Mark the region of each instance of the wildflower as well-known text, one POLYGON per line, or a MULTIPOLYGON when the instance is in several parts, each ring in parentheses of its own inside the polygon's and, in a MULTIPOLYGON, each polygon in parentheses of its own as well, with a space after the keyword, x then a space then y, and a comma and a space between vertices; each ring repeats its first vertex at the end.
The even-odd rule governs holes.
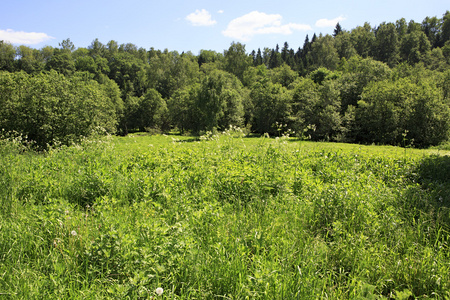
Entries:
POLYGON ((77 236, 77 232, 74 230, 72 230, 71 233, 72 236, 77 236))
POLYGON ((162 295, 163 293, 163 288, 159 287, 155 290, 155 291, 158 296, 162 295))

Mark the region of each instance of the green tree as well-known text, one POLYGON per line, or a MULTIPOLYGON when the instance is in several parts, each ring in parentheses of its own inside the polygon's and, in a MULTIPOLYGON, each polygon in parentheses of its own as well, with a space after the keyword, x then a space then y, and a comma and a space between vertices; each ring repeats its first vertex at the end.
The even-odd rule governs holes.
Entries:
POLYGON ((276 68, 282 65, 283 62, 282 55, 279 51, 279 47, 278 44, 277 44, 275 49, 272 49, 270 56, 269 63, 269 68, 276 68))
POLYGON ((447 102, 447 104, 450 100, 450 70, 446 70, 448 71, 444 72, 441 85, 442 86, 443 96, 444 102, 447 102))
MULTIPOLYGON (((315 125, 316 120, 315 119, 316 115, 315 108, 320 100, 320 94, 318 90, 318 84, 311 79, 302 77, 298 79, 295 83, 295 87, 292 94, 291 106, 291 110, 289 118, 290 122, 290 126, 299 134, 303 134, 315 125)), ((312 134, 312 129, 311 131, 306 134, 312 134)))
POLYGON ((416 31, 420 31, 422 30, 421 28, 421 24, 414 21, 415 20, 410 20, 409 24, 408 22, 407 33, 411 33, 416 31))
POLYGON ((402 18, 398 20, 397 19, 395 26, 396 24, 396 27, 399 39, 401 40, 408 32, 408 25, 405 19, 406 18, 402 18))
POLYGON ((106 48, 107 51, 106 51, 104 56, 108 61, 112 59, 118 52, 118 48, 119 48, 118 42, 114 40, 111 40, 107 43, 106 48))
MULTIPOLYGON (((164 99, 169 99, 174 94, 176 90, 183 88, 198 81, 200 75, 198 62, 197 58, 184 54, 185 55, 180 55, 177 51, 170 52, 166 49, 164 52, 153 55, 149 62, 147 73, 147 78, 148 86, 157 90, 161 94, 164 99)), ((204 63, 204 65, 208 65, 211 63, 204 63)))
POLYGON ((255 60, 254 65, 257 66, 262 65, 263 63, 263 59, 262 54, 260 48, 258 48, 258 49, 255 60))
POLYGON ((415 31, 405 35, 401 41, 400 50, 400 57, 405 61, 411 64, 415 64, 422 60, 423 57, 430 51, 431 47, 430 43, 427 37, 424 32, 420 31, 415 31))
POLYGON ((168 130, 168 110, 166 102, 157 91, 153 89, 149 89, 143 96, 139 98, 136 110, 135 111, 133 117, 135 125, 141 132, 146 131, 150 129, 163 130, 168 130))
POLYGON ((16 65, 17 70, 22 70, 30 74, 33 73, 37 73, 43 70, 44 66, 44 63, 40 56, 39 50, 33 49, 29 47, 21 45, 17 49, 17 54, 16 65))
POLYGON ((375 41, 375 35, 369 23, 365 22, 364 26, 359 26, 351 31, 351 37, 350 37, 357 54, 364 58, 372 56, 373 49, 375 41))
POLYGON ((27 136, 29 140, 34 141, 39 148, 45 148, 57 141, 67 145, 73 142, 79 141, 81 137, 89 135, 100 127, 110 133, 115 133, 117 121, 115 105, 102 86, 88 77, 85 73, 76 73, 68 78, 52 70, 47 73, 42 73, 32 76, 22 72, 16 73, 0 73, 0 127, 8 131, 16 131, 27 136))
POLYGON ((98 72, 97 66, 94 60, 91 56, 86 56, 88 55, 84 56, 80 56, 76 58, 75 63, 75 67, 77 71, 85 71, 89 72, 93 74, 97 74, 98 72))
POLYGON ((302 62, 303 68, 305 72, 310 69, 311 64, 312 66, 310 51, 311 53, 312 46, 312 42, 309 41, 309 37, 307 34, 304 41, 303 47, 300 53, 299 54, 302 62))
POLYGON ((446 11, 446 12, 443 17, 442 22, 441 34, 440 43, 441 46, 445 45, 447 41, 450 41, 450 11, 446 11))
POLYGON ((217 64, 218 68, 220 68, 220 65, 223 61, 223 54, 217 52, 212 50, 201 50, 199 55, 198 56, 198 61, 199 67, 206 63, 212 63, 217 64))
POLYGON ((89 55, 93 57, 94 58, 98 56, 103 57, 104 57, 106 52, 106 48, 104 44, 103 44, 96 38, 97 39, 93 40, 90 46, 88 46, 89 51, 89 55))
POLYGON ((343 132, 342 124, 343 122, 341 114, 340 115, 341 105, 339 91, 337 87, 337 82, 334 80, 326 80, 319 86, 320 100, 315 109, 317 113, 317 121, 313 124, 316 124, 316 129, 312 135, 312 139, 336 141, 340 139, 343 132))
POLYGON ((200 84, 199 90, 195 104, 199 113, 197 130, 225 129, 231 125, 240 126, 243 124, 243 100, 241 90, 244 88, 238 78, 231 74, 220 70, 216 70, 205 76, 202 80, 200 84))
POLYGON ((399 53, 400 45, 398 37, 398 33, 396 27, 393 23, 382 23, 376 30, 374 45, 374 58, 380 61, 387 63, 391 67, 395 66, 399 61, 399 53))
POLYGON ((333 32, 333 37, 336 37, 343 32, 344 32, 339 22, 338 22, 335 27, 334 31, 333 32))
POLYGON ((414 93, 414 100, 412 112, 409 117, 407 127, 408 133, 407 137, 409 140, 413 140, 414 144, 424 148, 432 145, 437 145, 444 141, 448 141, 450 137, 450 104, 449 99, 443 98, 443 94, 440 89, 436 88, 435 83, 425 82, 416 86, 414 93))
MULTIPOLYGON (((129 96, 135 96, 139 97, 143 95, 148 87, 147 84, 147 66, 139 59, 129 53, 123 52, 118 52, 109 62, 108 66, 109 68, 109 78, 113 79, 118 85, 122 93, 122 99, 125 99, 129 96)), ((99 58, 95 55, 94 61, 99 58)))
POLYGON ((335 81, 331 80, 324 80, 320 86, 311 79, 301 78, 295 85, 292 98, 292 111, 290 119, 292 123, 292 127, 298 132, 305 133, 315 140, 337 140, 343 132, 342 124, 342 118, 340 114, 340 106, 339 91, 335 86, 335 81))
POLYGON ((386 64, 375 60, 371 58, 362 58, 358 56, 354 56, 348 60, 345 72, 337 79, 339 83, 337 87, 340 91, 341 105, 341 115, 346 113, 348 106, 356 107, 362 93, 365 87, 372 82, 376 82, 385 80, 391 77, 392 71, 386 64))
POLYGON ((251 57, 247 55, 245 49, 245 45, 238 43, 233 42, 230 46, 229 49, 224 52, 224 70, 230 73, 235 75, 242 83, 244 72, 252 65, 252 61, 251 57))
POLYGON ((45 65, 49 60, 50 60, 54 53, 54 48, 50 46, 46 46, 40 49, 40 57, 42 60, 45 65))
POLYGON ((350 33, 346 31, 342 31, 341 33, 334 38, 334 44, 336 49, 339 56, 339 58, 343 58, 348 59, 355 55, 357 55, 357 52, 353 45, 351 38, 351 34, 350 33))
POLYGON ((171 98, 167 102, 167 107, 168 105, 170 123, 178 129, 183 133, 187 130, 199 131, 200 127, 198 124, 198 118, 201 113, 199 109, 196 105, 200 88, 200 83, 194 83, 194 84, 186 86, 175 91, 171 98))
POLYGON ((53 70, 57 71, 57 72, 68 76, 73 74, 74 73, 76 69, 75 67, 75 63, 73 59, 71 51, 64 49, 60 49, 56 48, 54 49, 53 50, 53 54, 48 60, 45 66, 46 71, 47 70, 53 70))
POLYGON ((287 42, 285 42, 283 48, 281 52, 281 57, 283 62, 293 69, 295 68, 295 61, 294 57, 295 55, 293 49, 289 49, 289 46, 287 42))
POLYGON ((403 135, 406 131, 408 140, 414 139, 414 144, 420 146, 434 145, 448 138, 450 125, 450 107, 434 84, 423 81, 417 84, 406 78, 395 81, 388 80, 372 83, 365 88, 356 110, 356 121, 359 127, 359 140, 369 143, 377 143, 401 145, 404 139, 403 135))
POLYGON ((75 47, 72 41, 71 41, 69 37, 68 39, 62 41, 59 45, 62 50, 66 50, 72 52, 75 50, 75 47))
POLYGON ((324 36, 320 36, 312 45, 311 52, 307 54, 310 55, 312 64, 311 68, 316 69, 322 67, 326 68, 330 70, 334 70, 338 67, 339 57, 338 53, 334 45, 334 39, 329 34, 324 36))
POLYGON ((310 73, 308 77, 310 78, 316 83, 320 85, 322 85, 325 80, 335 79, 339 77, 337 73, 329 70, 325 68, 321 67, 310 73))
POLYGON ((422 29, 428 40, 430 44, 433 48, 440 46, 440 42, 441 38, 440 36, 441 32, 441 21, 439 18, 435 17, 426 17, 423 21, 421 25, 422 25, 422 29))
POLYGON ((444 46, 443 48, 442 46, 442 52, 448 64, 450 64, 450 41, 447 41, 444 46))
POLYGON ((258 65, 260 66, 251 67, 246 70, 243 77, 244 77, 243 83, 245 87, 251 87, 259 81, 263 79, 263 78, 267 78, 268 76, 269 71, 265 65, 258 65))
POLYGON ((438 71, 443 72, 447 69, 450 63, 446 58, 444 54, 443 49, 439 48, 434 48, 433 50, 425 54, 422 58, 422 60, 427 68, 438 71))
POLYGON ((16 52, 12 44, 6 42, 2 40, 0 40, 0 71, 3 70, 11 72, 14 71, 14 61, 16 53, 16 52))
POLYGON ((269 70, 268 75, 270 79, 273 83, 278 83, 282 85, 283 87, 287 87, 292 83, 298 78, 298 76, 297 72, 293 71, 290 66, 285 63, 279 67, 272 69, 269 70))
POLYGON ((263 50, 262 54, 263 64, 267 67, 269 67, 270 58, 272 50, 270 48, 266 47, 264 47, 263 50))
POLYGON ((286 124, 289 122, 290 108, 290 92, 280 84, 270 82, 268 78, 264 78, 255 84, 254 84, 250 92, 250 98, 252 102, 253 111, 251 112, 252 118, 251 122, 253 130, 261 134, 266 133, 273 134, 277 133, 276 123, 282 124, 286 124))

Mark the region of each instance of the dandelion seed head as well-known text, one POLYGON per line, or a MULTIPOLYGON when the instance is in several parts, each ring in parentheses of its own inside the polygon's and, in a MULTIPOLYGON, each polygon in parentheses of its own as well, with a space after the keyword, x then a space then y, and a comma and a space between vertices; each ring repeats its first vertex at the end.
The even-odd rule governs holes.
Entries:
POLYGON ((71 233, 72 236, 77 236, 77 232, 74 230, 72 230, 71 233))
POLYGON ((159 294, 159 296, 163 294, 163 288, 159 287, 155 290, 155 291, 158 296, 159 294))

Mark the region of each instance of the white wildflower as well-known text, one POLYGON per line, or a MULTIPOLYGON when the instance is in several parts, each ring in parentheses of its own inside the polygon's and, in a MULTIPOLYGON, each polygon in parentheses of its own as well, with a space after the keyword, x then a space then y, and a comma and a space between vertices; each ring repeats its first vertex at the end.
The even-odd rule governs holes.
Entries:
POLYGON ((155 291, 158 296, 162 295, 163 293, 163 288, 159 287, 155 290, 155 291))
POLYGON ((77 236, 77 232, 74 230, 72 230, 71 233, 72 236, 77 236))

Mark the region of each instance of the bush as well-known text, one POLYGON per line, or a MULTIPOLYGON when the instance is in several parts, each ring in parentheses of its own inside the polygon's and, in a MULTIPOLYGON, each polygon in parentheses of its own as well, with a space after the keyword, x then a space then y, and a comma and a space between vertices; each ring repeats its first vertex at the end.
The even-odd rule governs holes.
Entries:
POLYGON ((101 85, 94 81, 85 73, 77 73, 68 79, 54 71, 31 76, 23 72, 17 73, 0 72, 0 127, 6 131, 16 131, 24 136, 30 141, 34 141, 36 146, 41 149, 45 149, 56 143, 67 145, 79 141, 81 137, 89 136, 95 130, 102 128, 109 133, 114 133, 116 128, 116 108, 109 92, 101 85))

